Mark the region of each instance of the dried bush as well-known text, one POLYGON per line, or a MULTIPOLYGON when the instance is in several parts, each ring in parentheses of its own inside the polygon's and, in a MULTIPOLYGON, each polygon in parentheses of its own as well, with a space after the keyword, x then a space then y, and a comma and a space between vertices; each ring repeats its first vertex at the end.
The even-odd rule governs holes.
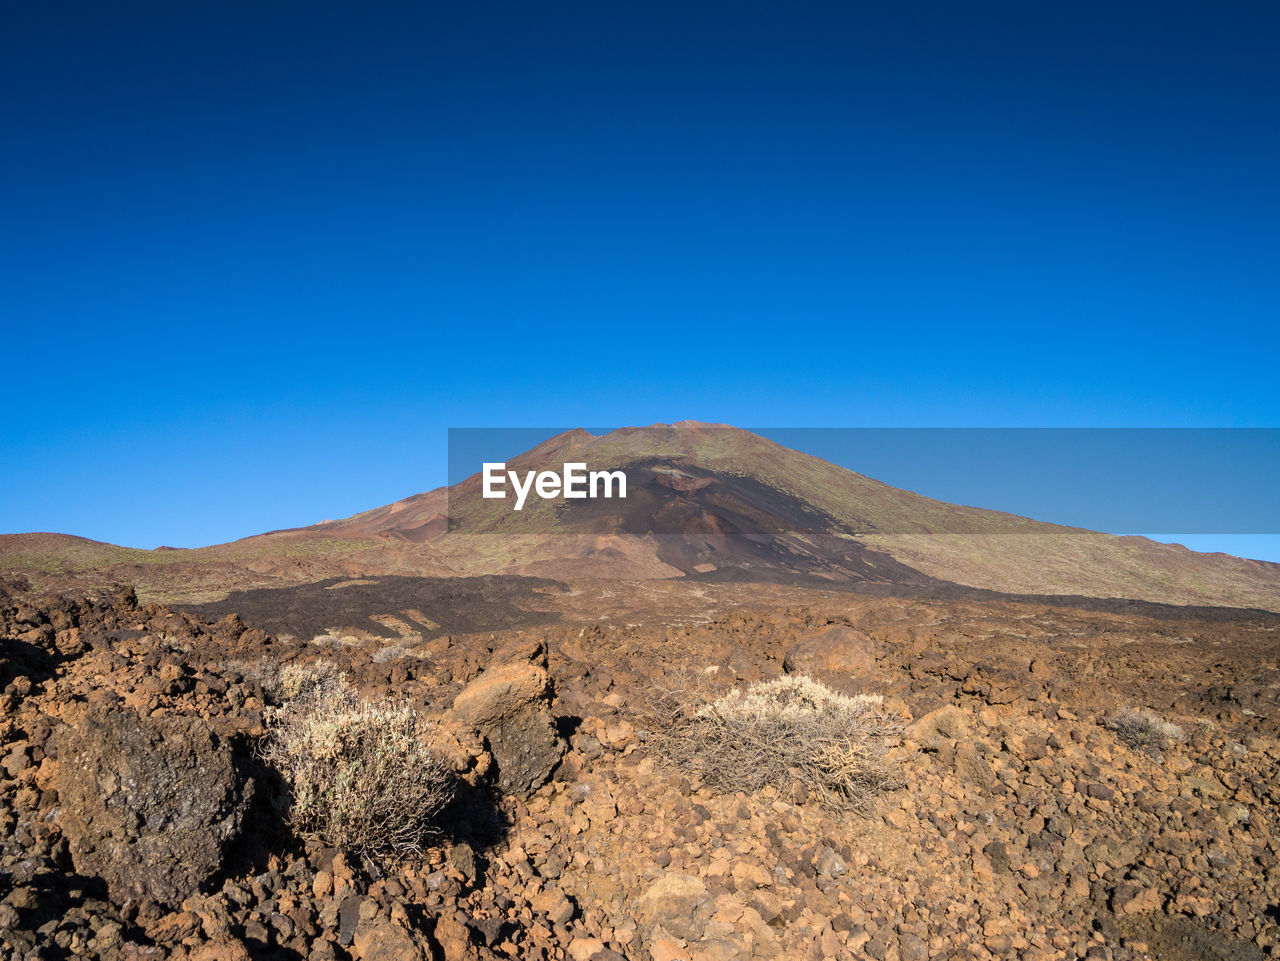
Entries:
POLYGON ((278 703, 285 704, 310 698, 322 698, 335 695, 347 689, 346 674, 340 671, 335 663, 326 659, 319 659, 308 664, 290 663, 279 669, 275 683, 269 692, 278 703))
POLYGON ((225 661, 222 666, 222 674, 232 679, 241 679, 246 682, 258 684, 264 692, 274 687, 278 683, 279 665, 273 657, 264 655, 252 660, 244 660, 238 659, 225 661))
POLYGON ((224 671, 230 674, 238 674, 247 682, 257 684, 268 703, 278 705, 321 691, 331 691, 346 685, 346 675, 340 671, 335 663, 326 659, 320 659, 307 664, 293 663, 282 666, 272 657, 264 655, 253 661, 228 661, 224 666, 224 671))
POLYGON ((300 672, 295 679, 299 694, 269 714, 270 731, 263 750, 264 759, 279 770, 291 790, 291 820, 298 833, 318 838, 328 845, 367 857, 399 857, 420 853, 425 842, 438 833, 438 817, 453 795, 452 775, 427 749, 431 723, 407 704, 387 701, 362 702, 336 672, 300 672))
POLYGON ((376 663, 384 663, 399 660, 407 657, 418 658, 414 652, 402 645, 397 644, 381 648, 373 654, 371 660, 376 663))
POLYGON ((1105 725, 1116 733, 1117 737, 1131 748, 1156 756, 1173 745, 1186 739, 1186 735, 1180 727, 1162 718, 1150 710, 1127 708, 1106 719, 1105 725))
POLYGON ((705 783, 718 790, 752 792, 770 784, 785 790, 802 784, 828 807, 843 810, 864 809, 877 792, 903 784, 900 772, 887 750, 901 737, 902 725, 883 711, 881 697, 869 695, 846 696, 832 691, 817 681, 803 676, 789 676, 757 684, 699 703, 696 698, 665 697, 665 723, 655 724, 652 738, 660 753, 681 769, 699 774, 705 783))
POLYGON ((336 652, 348 647, 359 646, 363 643, 359 637, 331 630, 324 633, 314 636, 309 643, 323 648, 327 648, 336 652))

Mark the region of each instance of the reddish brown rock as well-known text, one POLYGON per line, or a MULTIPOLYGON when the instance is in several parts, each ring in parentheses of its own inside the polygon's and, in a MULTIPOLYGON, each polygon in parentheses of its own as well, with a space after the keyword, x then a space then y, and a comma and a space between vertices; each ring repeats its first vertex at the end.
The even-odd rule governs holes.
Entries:
POLYGON ((551 678, 544 668, 532 663, 511 663, 484 672, 458 695, 450 712, 452 718, 478 731, 485 738, 496 763, 498 784, 503 793, 526 797, 549 777, 564 752, 564 744, 558 736, 551 711, 551 678))
POLYGON ((784 660, 784 668, 788 673, 810 675, 820 678, 834 674, 855 675, 868 673, 875 668, 874 643, 864 632, 842 625, 836 624, 801 640, 789 649, 784 660))
POLYGON ((191 961, 253 961, 253 956, 244 942, 237 938, 227 937, 205 943, 192 950, 189 956, 191 961))
POLYGON ((362 923, 356 929, 352 946, 354 955, 362 961, 420 961, 429 956, 424 937, 414 935, 402 925, 385 916, 380 916, 362 923))
POLYGON ((661 928, 673 935, 688 940, 696 940, 701 937, 713 907, 706 886, 699 878, 684 874, 672 873, 665 875, 648 887, 640 897, 638 903, 639 917, 653 928, 661 928))

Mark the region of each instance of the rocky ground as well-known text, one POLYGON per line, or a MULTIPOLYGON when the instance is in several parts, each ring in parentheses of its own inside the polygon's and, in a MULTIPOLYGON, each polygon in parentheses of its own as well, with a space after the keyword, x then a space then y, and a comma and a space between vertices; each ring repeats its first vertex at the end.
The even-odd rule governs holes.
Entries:
POLYGON ((870 597, 749 585, 565 585, 556 620, 476 634, 283 640, 230 615, 215 621, 139 602, 129 589, 93 597, 39 596, 16 580, 0 590, 0 945, 11 958, 565 959, 926 958, 1280 958, 1280 739, 1280 616, 1242 613, 1113 612, 1029 602, 870 597), (292 835, 284 784, 259 758, 280 667, 330 659, 366 697, 403 696, 438 720, 438 750, 460 783, 441 838, 423 857, 379 864, 292 835), (653 738, 663 691, 697 689, 712 694, 790 672, 809 674, 842 691, 880 692, 907 732, 893 750, 905 786, 880 795, 865 816, 830 811, 800 790, 719 793, 665 762, 653 738), (1152 709, 1188 734, 1160 750, 1131 748, 1103 722, 1127 705, 1152 709))

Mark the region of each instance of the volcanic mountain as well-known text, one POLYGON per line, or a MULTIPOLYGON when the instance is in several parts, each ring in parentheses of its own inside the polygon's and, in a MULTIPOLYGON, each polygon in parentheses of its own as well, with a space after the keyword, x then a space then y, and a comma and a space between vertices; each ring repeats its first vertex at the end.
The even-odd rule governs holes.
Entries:
POLYGON ((679 578, 694 581, 747 581, 830 586, 871 583, 930 591, 952 584, 1016 594, 1071 595, 1280 610, 1280 565, 1198 552, 1137 537, 1120 537, 1041 522, 997 511, 954 505, 901 490, 743 430, 721 425, 686 422, 593 434, 581 429, 559 434, 507 462, 509 471, 560 470, 566 462, 585 463, 592 470, 621 470, 627 475, 627 497, 571 500, 532 498, 517 512, 510 501, 483 498, 481 475, 347 518, 196 550, 135 551, 54 535, 16 535, 0 538, 0 570, 108 574, 138 583, 141 590, 169 600, 211 599, 233 589, 389 574, 440 577, 515 573, 570 580, 679 578))
POLYGON ((902 563, 869 539, 889 534, 986 533, 1036 533, 1052 528, 1011 515, 950 505, 892 487, 745 431, 725 426, 688 422, 617 430, 599 437, 580 429, 558 435, 509 461, 507 468, 518 473, 560 469, 570 461, 627 475, 626 498, 530 499, 516 511, 512 499, 485 499, 479 472, 458 484, 307 530, 332 536, 358 536, 434 546, 448 557, 475 553, 490 563, 504 555, 503 570, 564 576, 685 576, 713 580, 930 582, 934 577, 902 563))
POLYGON ((559 469, 564 462, 582 462, 594 469, 623 469, 630 483, 626 500, 530 500, 521 512, 512 511, 510 501, 483 499, 479 473, 462 482, 308 530, 330 536, 371 538, 434 546, 438 558, 466 570, 572 577, 688 577, 709 580, 923 583, 951 582, 1012 593, 1065 594, 1275 608, 1280 605, 1280 565, 1196 552, 1138 537, 1120 537, 1035 521, 1008 513, 951 504, 902 490, 743 430, 722 425, 683 423, 617 430, 597 437, 581 429, 558 434, 507 463, 511 470, 559 469))

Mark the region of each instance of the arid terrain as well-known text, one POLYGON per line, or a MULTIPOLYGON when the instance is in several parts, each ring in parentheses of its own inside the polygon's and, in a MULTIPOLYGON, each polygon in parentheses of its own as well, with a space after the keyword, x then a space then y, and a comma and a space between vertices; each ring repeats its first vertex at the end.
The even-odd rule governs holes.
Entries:
MULTIPOLYGON (((861 479, 832 493, 832 465, 757 457, 744 485, 700 434, 695 455, 661 463, 645 451, 647 492, 628 513, 549 516, 547 530, 502 530, 505 520, 438 492, 342 521, 193 551, 136 551, 55 535, 10 535, 0 554, 0 934, 4 958, 231 959, 706 961, 758 958, 1260 959, 1280 950, 1280 567, 1001 517, 1006 530, 956 531, 967 511, 861 479)), ((549 453, 596 439, 565 435, 549 453)))
MULTIPOLYGON (((1108 605, 870 596, 786 586, 657 582, 506 585, 501 627, 281 639, 232 614, 216 620, 137 603, 128 591, 94 600, 38 595, 12 582, 2 602, 4 688, 0 940, 12 957, 550 958, 947 957, 1258 958, 1280 954, 1277 695, 1279 615, 1204 609, 1115 612, 1108 605), (321 660, 333 662, 366 697, 405 698, 435 720, 463 784, 443 834, 421 856, 377 864, 292 833, 281 783, 255 752, 272 700, 272 672, 321 660), (800 671, 844 692, 877 692, 904 728, 889 753, 902 778, 861 812, 833 811, 801 790, 726 791, 707 785, 656 747, 655 711, 665 690, 719 691, 783 675, 800 671), (1104 722, 1131 705, 1151 709, 1187 735, 1155 752, 1130 747, 1104 722), (166 801, 165 777, 190 768, 194 781, 166 801), (475 716, 458 709, 480 696, 496 706, 475 716)), ((399 611, 401 624, 452 621, 448 592, 399 611)), ((475 586, 460 584, 454 597, 469 606, 475 586)))

